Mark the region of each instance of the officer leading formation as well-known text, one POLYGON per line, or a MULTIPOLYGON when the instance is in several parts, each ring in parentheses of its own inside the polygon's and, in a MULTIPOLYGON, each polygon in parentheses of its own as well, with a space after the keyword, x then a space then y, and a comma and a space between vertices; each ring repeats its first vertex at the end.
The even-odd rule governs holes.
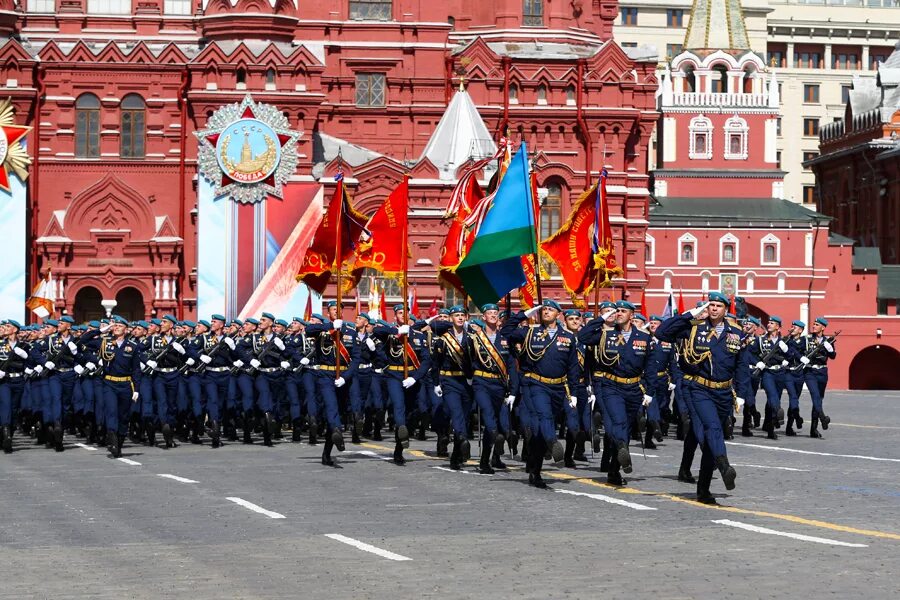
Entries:
POLYGON ((267 313, 241 321, 214 314, 208 320, 180 321, 174 317, 130 322, 119 316, 80 325, 68 316, 25 327, 12 320, 0 322, 0 444, 6 454, 29 442, 62 452, 67 437, 106 447, 112 457, 119 457, 126 442, 171 448, 190 443, 220 448, 226 441, 269 446, 288 435, 294 443, 323 444, 322 465, 335 465, 334 449, 391 436, 394 463, 404 466, 411 437, 435 442, 435 455, 447 458, 450 469, 461 470, 473 455, 473 443, 478 439, 478 472, 489 473, 507 469, 503 456, 524 462, 530 485, 544 489, 543 462, 550 460, 572 469, 596 452, 609 483, 621 487, 635 467, 634 443, 647 450, 670 435, 684 443, 678 480, 696 484, 698 502, 716 503, 710 487, 715 470, 728 490, 735 488, 737 475, 725 448, 739 422, 741 436, 797 436, 806 422, 799 401, 804 384, 811 400, 807 435, 821 439, 830 422, 824 406, 829 360, 836 358, 835 337, 826 335, 828 321, 821 316, 809 325, 794 320, 785 334, 781 318, 770 316, 765 326, 753 316, 739 322, 728 311, 726 296, 713 291, 706 302, 669 318, 641 315, 629 301, 603 302, 597 315, 562 309, 553 299, 517 314, 488 303, 476 318, 457 305, 424 321, 406 316, 403 305, 394 306, 392 323, 359 313, 352 323, 341 319, 336 302, 327 303, 326 314, 288 320, 267 313), (698 477, 690 473, 697 448, 702 452, 698 477), (763 411, 758 410, 756 396, 761 387, 764 393, 763 411), (781 402, 787 392, 787 412, 781 402))

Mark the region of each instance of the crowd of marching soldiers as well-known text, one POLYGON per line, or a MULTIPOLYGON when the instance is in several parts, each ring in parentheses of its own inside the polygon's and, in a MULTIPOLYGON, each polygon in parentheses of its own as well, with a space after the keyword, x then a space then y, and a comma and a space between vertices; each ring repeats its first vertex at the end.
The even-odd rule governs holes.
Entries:
POLYGON ((765 328, 753 317, 737 322, 724 296, 713 291, 707 301, 681 315, 644 317, 628 301, 603 302, 597 315, 562 309, 553 299, 524 312, 501 311, 497 304, 484 305, 476 318, 459 305, 425 320, 407 319, 402 305, 395 306, 393 323, 359 314, 352 323, 341 320, 336 302, 327 304, 326 314, 288 322, 268 313, 241 321, 214 314, 208 321, 180 321, 171 316, 132 323, 118 316, 77 326, 71 316, 25 327, 11 320, 0 323, 0 443, 6 453, 13 452, 13 436, 63 452, 65 435, 107 448, 112 457, 120 457, 125 441, 175 448, 178 442, 221 446, 223 441, 270 444, 289 433, 293 442, 323 443, 322 464, 333 465, 332 449, 344 450, 347 433, 353 443, 390 436, 394 443, 393 461, 402 466, 410 438, 436 440, 436 456, 447 457, 452 469, 461 469, 469 459, 476 436, 480 444, 479 471, 486 474, 505 467, 505 454, 524 461, 531 485, 545 487, 541 474, 545 459, 573 468, 591 452, 601 453, 601 467, 612 485, 625 485, 622 473, 632 473, 631 441, 652 449, 670 433, 684 442, 679 480, 697 484, 698 501, 715 503, 709 487, 716 469, 727 489, 734 489, 736 474, 727 457, 725 443, 740 426, 740 435, 776 437, 784 424, 784 435, 796 435, 804 423, 798 399, 805 383, 812 402, 809 435, 818 438, 831 421, 823 409, 828 360, 835 358, 834 337, 825 337, 826 319, 819 318, 809 326, 795 320, 785 335, 779 317, 770 317, 765 328), (696 449, 702 452, 698 478, 690 473, 696 449), (755 400, 760 386, 767 397, 762 415, 755 400), (781 405, 784 390, 789 398, 787 414, 781 405))

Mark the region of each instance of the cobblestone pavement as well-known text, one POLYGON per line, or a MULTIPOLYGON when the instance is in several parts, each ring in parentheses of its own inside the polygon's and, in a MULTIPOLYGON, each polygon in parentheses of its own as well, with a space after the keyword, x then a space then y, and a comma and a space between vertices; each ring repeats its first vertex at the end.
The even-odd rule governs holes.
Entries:
POLYGON ((321 447, 283 442, 272 448, 231 443, 221 449, 185 444, 171 451, 126 445, 124 460, 109 459, 104 451, 70 445, 62 455, 19 440, 14 454, 0 457, 0 574, 0 598, 303 598, 600 598, 725 598, 836 597, 896 598, 900 568, 900 393, 829 393, 826 406, 834 421, 822 440, 806 438, 808 423, 797 438, 735 438, 728 451, 738 473, 737 489, 727 494, 718 478, 712 484, 721 506, 709 507, 693 503, 694 487, 675 480, 681 444, 670 437, 644 459, 634 447, 635 470, 626 489, 608 487, 597 458, 575 470, 548 468, 549 491, 530 488, 520 462, 509 460, 511 471, 490 476, 476 474, 474 462, 463 472, 449 472, 446 460, 433 458, 434 442, 413 442, 404 468, 387 461, 392 449, 388 443, 349 444, 336 469, 320 465, 321 447))

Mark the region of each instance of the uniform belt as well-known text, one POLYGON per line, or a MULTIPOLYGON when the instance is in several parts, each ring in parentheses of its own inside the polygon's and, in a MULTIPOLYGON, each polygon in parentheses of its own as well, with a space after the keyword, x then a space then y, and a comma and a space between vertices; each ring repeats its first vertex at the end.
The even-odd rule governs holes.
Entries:
POLYGON ((7 372, 6 377, 7 378, 18 378, 23 376, 25 374, 21 372, 17 373, 15 373, 7 372))
POLYGON ((782 365, 772 365, 765 368, 771 371, 777 371, 782 369, 782 365))
POLYGON ((475 377, 479 377, 489 379, 501 379, 501 375, 494 373, 481 370, 475 370, 473 374, 475 377))
POLYGON ((463 377, 465 376, 464 372, 460 371, 442 370, 439 372, 441 376, 450 377, 463 377))
POLYGON ((170 368, 158 368, 154 369, 155 372, 162 373, 171 373, 177 370, 176 368, 172 367, 170 368))
POLYGON ((723 381, 719 382, 710 380, 699 376, 689 375, 685 375, 685 380, 692 381, 702 386, 712 389, 729 389, 732 385, 732 380, 723 381))
POLYGON ((56 371, 60 373, 70 372, 74 370, 74 368, 57 368, 56 371))
POLYGON ((544 377, 533 373, 525 373, 525 377, 542 383, 554 385, 565 384, 567 381, 567 377, 551 378, 544 377))
POLYGON ((619 377, 609 373, 603 372, 596 372, 592 375, 595 377, 606 379, 616 383, 628 385, 636 384, 640 383, 641 379, 640 377, 636 377, 630 378, 619 377))
POLYGON ((115 382, 131 382, 133 377, 129 376, 119 376, 105 375, 104 380, 115 382))
POLYGON ((827 365, 807 365, 807 368, 816 369, 818 370, 819 369, 827 368, 827 365))
POLYGON ((258 371, 267 373, 271 373, 276 371, 280 371, 282 369, 279 367, 259 367, 258 371))
POLYGON ((368 364, 362 364, 358 366, 358 369, 367 369, 372 367, 372 364, 370 363, 366 363, 368 364))
POLYGON ((668 375, 668 372, 666 371, 661 371, 657 373, 658 378, 659 377, 663 377, 668 375))
MULTIPOLYGON (((318 370, 332 371, 336 371, 337 367, 333 365, 318 365, 314 367, 318 370)), ((346 369, 346 365, 344 368, 346 369)))
POLYGON ((384 369, 391 371, 403 371, 404 369, 405 368, 409 368, 402 365, 389 365, 384 369))
POLYGON ((214 372, 219 373, 228 371, 232 368, 225 366, 221 367, 208 367, 206 370, 209 372, 214 372))

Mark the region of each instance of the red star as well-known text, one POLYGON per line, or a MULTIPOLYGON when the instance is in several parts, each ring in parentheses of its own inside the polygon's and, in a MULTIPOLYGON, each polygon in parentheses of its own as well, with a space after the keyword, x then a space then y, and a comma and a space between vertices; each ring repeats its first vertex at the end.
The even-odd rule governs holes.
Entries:
MULTIPOLYGON (((251 107, 247 106, 240 117, 242 119, 257 119, 251 107)), ((211 146, 215 148, 221 133, 216 133, 206 136, 206 139, 211 146)), ((283 148, 286 143, 290 141, 290 136, 282 134, 276 134, 280 145, 283 148)), ((224 186, 230 182, 240 183, 223 173, 220 186, 224 186)), ((274 172, 268 178, 260 183, 275 186, 274 172)))
MULTIPOLYGON (((5 126, 0 126, 7 139, 7 148, 11 147, 19 142, 31 129, 30 127, 9 125, 5 126)), ((8 168, 6 166, 4 160, 4 164, 0 170, 0 188, 8 192, 10 191, 8 168)))

